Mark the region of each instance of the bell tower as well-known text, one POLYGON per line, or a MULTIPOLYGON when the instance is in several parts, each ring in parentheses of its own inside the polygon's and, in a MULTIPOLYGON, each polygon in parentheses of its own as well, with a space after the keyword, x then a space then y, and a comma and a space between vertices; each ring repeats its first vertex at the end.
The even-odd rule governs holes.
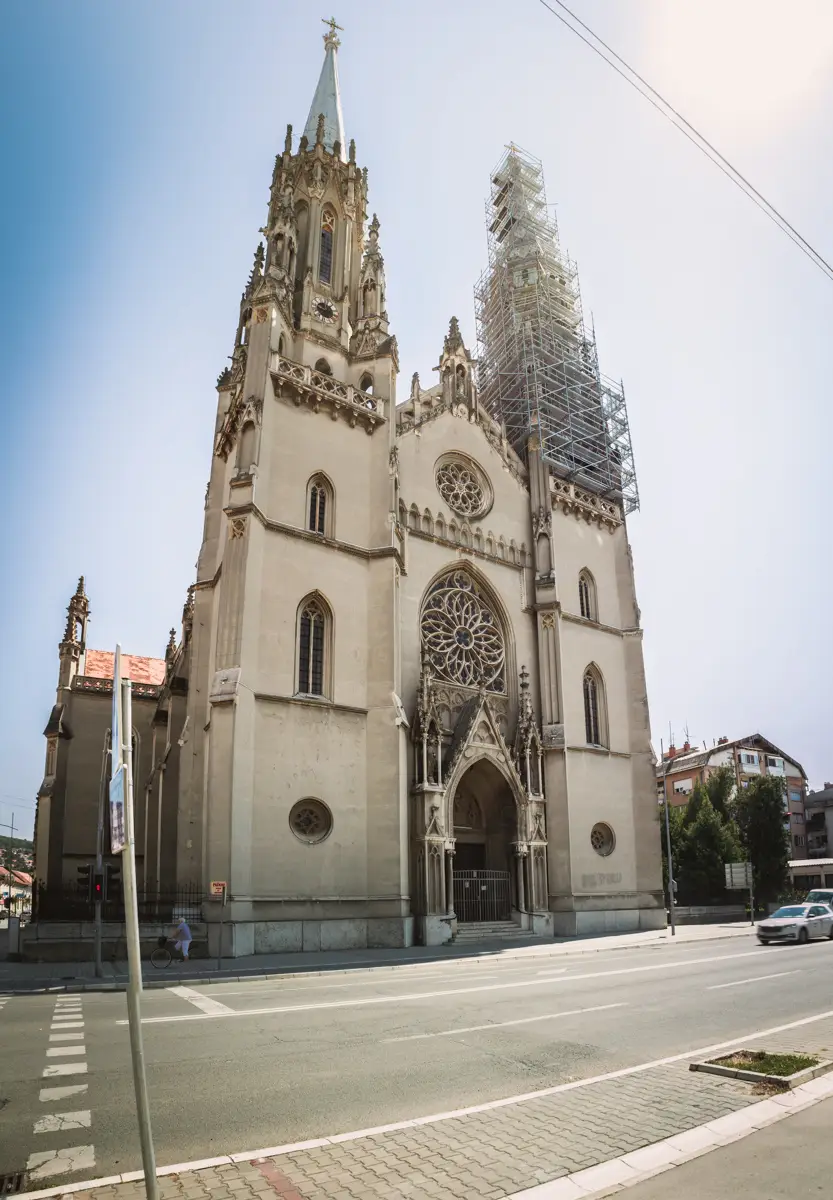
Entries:
POLYGON ((395 384, 398 367, 396 339, 390 334, 379 219, 367 221, 368 175, 345 136, 338 75, 338 25, 325 21, 324 60, 301 141, 294 147, 291 125, 274 164, 266 219, 241 301, 232 358, 217 380, 218 409, 194 604, 189 693, 191 728, 201 731, 181 767, 178 878, 206 888, 212 878, 228 882, 227 952, 244 954, 276 945, 275 938, 302 939, 284 948, 327 948, 328 936, 340 945, 405 944, 410 936, 407 865, 399 851, 407 821, 406 755, 399 712, 398 583, 403 560, 402 535, 396 519, 395 384))

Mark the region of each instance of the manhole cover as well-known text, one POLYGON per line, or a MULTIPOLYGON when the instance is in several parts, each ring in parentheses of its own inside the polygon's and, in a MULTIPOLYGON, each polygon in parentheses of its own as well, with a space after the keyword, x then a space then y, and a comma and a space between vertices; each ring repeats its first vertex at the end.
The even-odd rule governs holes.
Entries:
POLYGON ((20 1171, 0 1176, 0 1195, 10 1195, 20 1192, 23 1185, 24 1177, 24 1172, 20 1171))

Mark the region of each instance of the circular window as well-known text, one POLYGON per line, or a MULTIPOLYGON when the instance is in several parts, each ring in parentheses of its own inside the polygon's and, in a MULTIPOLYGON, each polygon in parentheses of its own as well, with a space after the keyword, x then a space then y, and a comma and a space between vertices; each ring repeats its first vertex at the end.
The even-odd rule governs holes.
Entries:
POLYGON ((331 812, 322 801, 312 798, 308 798, 298 801, 292 808, 289 815, 289 825, 294 835, 300 840, 308 844, 313 844, 321 842, 331 833, 333 823, 331 812))
POLYGON ((421 632, 422 642, 437 678, 468 687, 484 686, 489 691, 501 692, 505 691, 505 647, 501 625, 491 605, 473 578, 465 570, 455 570, 441 577, 431 588, 425 601, 421 618, 421 632))
POLYGON ((486 479, 473 462, 456 456, 442 459, 436 470, 436 485, 440 494, 453 511, 464 517, 480 517, 491 507, 491 492, 486 479))
POLYGON ((598 854, 605 857, 611 854, 615 846, 615 836, 611 827, 604 823, 598 823, 593 826, 590 836, 590 841, 593 848, 598 854))

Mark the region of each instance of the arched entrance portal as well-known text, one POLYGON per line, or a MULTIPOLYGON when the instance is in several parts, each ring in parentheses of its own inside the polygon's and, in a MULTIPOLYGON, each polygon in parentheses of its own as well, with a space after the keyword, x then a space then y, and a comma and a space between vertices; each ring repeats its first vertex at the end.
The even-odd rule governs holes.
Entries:
POLYGON ((495 764, 486 757, 474 763, 460 779, 455 792, 453 804, 453 833, 455 841, 453 872, 454 912, 460 922, 489 922, 511 919, 513 909, 521 909, 513 884, 514 845, 517 835, 517 808, 510 786, 495 764))

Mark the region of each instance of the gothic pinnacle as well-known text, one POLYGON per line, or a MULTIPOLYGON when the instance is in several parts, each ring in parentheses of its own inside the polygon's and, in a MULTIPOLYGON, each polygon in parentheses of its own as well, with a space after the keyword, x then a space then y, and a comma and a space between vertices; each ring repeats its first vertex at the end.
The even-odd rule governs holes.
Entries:
POLYGON ((351 139, 349 145, 349 162, 354 165, 356 161, 356 148, 355 139, 351 139))
POLYGON ((285 140, 284 151, 291 154, 292 144, 292 136, 293 128, 292 124, 287 124, 286 136, 285 140))
POLYGON ((320 113, 317 119, 317 123, 315 141, 316 146, 324 143, 325 116, 324 113, 320 113))

